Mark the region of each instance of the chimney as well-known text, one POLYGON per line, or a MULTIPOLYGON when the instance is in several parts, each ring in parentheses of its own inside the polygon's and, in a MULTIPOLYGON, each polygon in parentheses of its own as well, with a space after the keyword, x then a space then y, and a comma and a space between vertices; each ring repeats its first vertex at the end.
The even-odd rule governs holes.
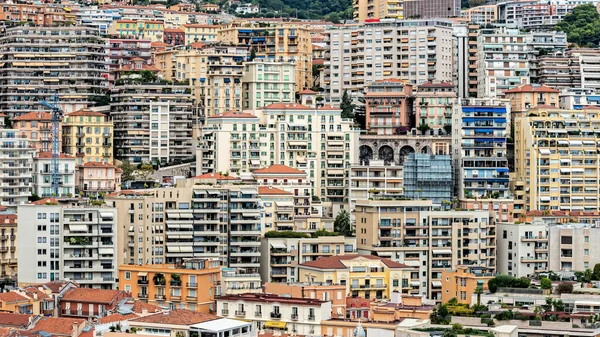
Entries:
POLYGON ((77 323, 73 323, 72 336, 73 337, 78 337, 79 335, 79 331, 78 327, 79 327, 77 323))

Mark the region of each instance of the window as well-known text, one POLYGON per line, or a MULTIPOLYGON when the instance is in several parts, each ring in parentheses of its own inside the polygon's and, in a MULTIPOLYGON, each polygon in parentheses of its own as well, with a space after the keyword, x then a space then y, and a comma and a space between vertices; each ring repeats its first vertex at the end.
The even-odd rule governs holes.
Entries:
POLYGON ((127 272, 129 271, 125 272, 125 278, 126 280, 130 280, 131 278, 131 272, 127 272))

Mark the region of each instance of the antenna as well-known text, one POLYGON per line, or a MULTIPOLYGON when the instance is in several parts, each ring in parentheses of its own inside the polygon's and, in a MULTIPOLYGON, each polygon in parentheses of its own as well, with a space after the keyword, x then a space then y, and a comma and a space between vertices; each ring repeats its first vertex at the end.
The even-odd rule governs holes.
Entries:
POLYGON ((52 115, 53 136, 52 145, 53 145, 52 152, 53 161, 52 170, 52 191, 55 197, 59 197, 59 163, 58 161, 60 153, 59 144, 59 122, 63 116, 63 112, 58 105, 58 94, 59 93, 55 92, 51 104, 45 100, 40 100, 40 104, 52 110, 52 115))

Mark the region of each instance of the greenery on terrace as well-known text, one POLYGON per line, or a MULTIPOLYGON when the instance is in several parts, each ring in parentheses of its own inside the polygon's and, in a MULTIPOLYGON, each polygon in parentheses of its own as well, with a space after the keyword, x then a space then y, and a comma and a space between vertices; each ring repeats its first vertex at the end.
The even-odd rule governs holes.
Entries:
POLYGON ((465 328, 459 324, 453 324, 450 329, 432 328, 434 327, 426 328, 415 328, 411 330, 426 332, 442 332, 442 337, 455 337, 459 335, 474 336, 481 336, 492 337, 495 335, 491 332, 469 328, 465 328))

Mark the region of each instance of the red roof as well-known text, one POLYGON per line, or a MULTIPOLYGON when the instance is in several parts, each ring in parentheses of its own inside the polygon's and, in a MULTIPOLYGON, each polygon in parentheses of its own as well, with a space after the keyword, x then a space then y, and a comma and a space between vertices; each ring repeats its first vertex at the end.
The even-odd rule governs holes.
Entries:
POLYGON ((0 224, 16 224, 17 222, 17 215, 15 214, 0 214, 0 224))
POLYGON ((82 319, 67 318, 49 317, 43 317, 37 322, 32 330, 39 331, 44 331, 53 334, 68 335, 72 335, 73 331, 73 327, 76 323, 79 326, 85 324, 86 320, 82 319))
POLYGON ((88 167, 96 167, 111 168, 115 168, 115 166, 109 163, 103 162, 87 162, 79 166, 88 167))
POLYGON ((551 88, 547 86, 543 85, 538 85, 534 86, 530 84, 524 84, 508 90, 503 93, 510 93, 532 92, 560 93, 559 92, 559 90, 551 88))
POLYGON ((69 281, 53 281, 49 282, 42 284, 42 286, 48 289, 53 293, 59 293, 63 288, 63 287, 69 283, 71 282, 69 281))
POLYGON ((420 87, 442 87, 453 88, 454 86, 452 83, 448 82, 433 82, 429 81, 421 84, 417 86, 420 87))
POLYGON ((33 121, 46 120, 51 121, 52 119, 52 114, 45 112, 30 112, 23 115, 13 118, 14 121, 33 121))
POLYGON ((274 103, 264 107, 263 109, 268 109, 287 110, 311 110, 311 108, 307 106, 295 103, 274 103))
POLYGON ((386 78, 388 79, 383 79, 372 81, 375 83, 405 83, 405 81, 400 79, 394 78, 386 78))
POLYGON ((163 42, 156 41, 151 43, 151 47, 165 47, 169 46, 169 45, 163 42))
POLYGON ((206 45, 201 42, 193 42, 188 45, 194 49, 201 49, 206 45))
POLYGON ((105 324, 115 322, 125 321, 139 317, 138 315, 131 313, 124 315, 120 313, 114 313, 116 314, 109 315, 98 319, 98 323, 101 324, 105 324))
POLYGON ((389 259, 371 255, 363 255, 354 254, 350 255, 343 255, 327 257, 321 257, 316 260, 307 262, 300 264, 300 266, 317 268, 322 269, 348 269, 342 262, 359 258, 365 258, 371 260, 381 260, 387 267, 392 268, 413 268, 409 266, 401 263, 395 262, 389 259))
POLYGON ((314 59, 312 63, 314 65, 324 65, 325 61, 325 59, 320 59, 321 58, 317 59, 314 59))
POLYGON ((259 186, 258 189, 258 194, 261 195, 291 195, 292 193, 270 186, 259 186))
POLYGON ((216 115, 210 116, 207 118, 258 118, 254 115, 249 113, 234 111, 226 111, 228 112, 221 113, 216 115))
POLYGON ((31 202, 28 204, 39 205, 54 204, 58 204, 59 202, 59 200, 55 198, 45 198, 35 201, 31 202))
POLYGON ((27 287, 23 289, 32 297, 33 297, 33 294, 36 294, 38 300, 47 299, 53 299, 47 293, 35 287, 31 286, 32 287, 27 287))
POLYGON ((178 309, 163 313, 159 313, 138 318, 131 321, 138 322, 151 323, 158 324, 181 325, 190 325, 214 320, 219 318, 219 317, 212 315, 188 310, 178 309))
POLYGON ((75 111, 71 113, 67 114, 67 116, 98 116, 105 117, 106 115, 100 112, 94 111, 87 109, 80 109, 82 110, 75 111))
POLYGON ((202 175, 196 176, 193 178, 198 179, 207 179, 226 180, 237 180, 239 179, 231 176, 227 176, 217 173, 207 173, 202 175))
POLYGON ((29 319, 34 316, 24 314, 8 313, 4 312, 0 312, 0 326, 10 326, 17 327, 26 328, 29 323, 29 319))
POLYGON ((68 291, 65 294, 62 298, 63 301, 79 302, 96 303, 103 303, 108 304, 119 298, 123 291, 117 290, 103 289, 81 288, 76 288, 68 291))
POLYGON ((148 313, 152 313, 161 312, 161 311, 160 307, 156 305, 151 303, 147 303, 140 301, 134 301, 133 308, 132 307, 133 312, 141 314, 145 311, 148 313))
POLYGON ((588 105, 590 106, 585 106, 583 107, 584 111, 586 109, 590 109, 595 110, 600 109, 600 107, 595 105, 588 105))
POLYGON ((28 298, 17 293, 12 291, 8 291, 10 292, 0 293, 0 302, 10 303, 21 302, 29 302, 29 298, 28 298))
POLYGON ((253 173, 258 174, 297 174, 306 175, 306 172, 301 170, 296 169, 285 165, 279 164, 275 164, 268 167, 255 170, 253 173))
MULTIPOLYGON (((49 159, 53 158, 53 154, 50 152, 46 151, 44 152, 40 152, 37 157, 37 158, 42 159, 49 159)), ((75 157, 67 155, 63 153, 60 153, 59 156, 60 159, 75 159, 75 157)))
POLYGON ((312 90, 308 89, 305 89, 301 91, 297 94, 303 95, 305 94, 309 95, 313 95, 318 94, 318 93, 312 90))
POLYGON ((337 107, 335 107, 331 105, 326 105, 322 106, 316 109, 319 110, 341 110, 337 107))
POLYGON ((346 307, 347 309, 356 308, 366 308, 368 309, 372 300, 367 299, 360 297, 347 297, 346 300, 346 307))
POLYGON ((179 33, 184 34, 184 31, 182 29, 176 28, 166 28, 162 31, 165 33, 179 33))

